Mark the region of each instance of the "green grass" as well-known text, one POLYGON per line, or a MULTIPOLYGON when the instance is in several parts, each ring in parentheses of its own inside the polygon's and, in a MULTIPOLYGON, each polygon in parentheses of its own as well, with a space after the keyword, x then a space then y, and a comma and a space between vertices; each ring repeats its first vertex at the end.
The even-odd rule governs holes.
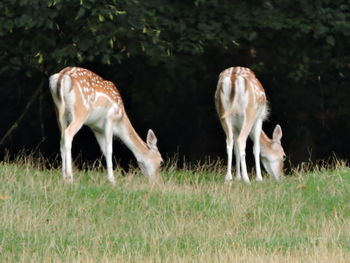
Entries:
POLYGON ((30 160, 24 159, 13 163, 0 162, 0 262, 349 262, 350 252, 350 169, 343 165, 328 169, 320 168, 310 172, 296 170, 279 184, 266 177, 262 183, 253 182, 249 185, 237 181, 230 186, 223 184, 225 171, 221 164, 202 166, 192 169, 178 170, 169 166, 164 173, 164 186, 152 186, 135 169, 124 177, 117 177, 116 187, 109 184, 102 169, 75 171, 75 184, 63 183, 58 169, 45 169, 30 160))

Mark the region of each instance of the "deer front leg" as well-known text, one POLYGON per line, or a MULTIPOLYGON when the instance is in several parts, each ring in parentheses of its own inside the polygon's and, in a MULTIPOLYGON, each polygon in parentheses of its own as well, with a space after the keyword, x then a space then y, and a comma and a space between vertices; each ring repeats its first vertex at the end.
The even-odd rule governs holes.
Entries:
POLYGON ((261 181, 263 180, 261 172, 260 157, 260 136, 262 128, 262 121, 260 118, 259 121, 258 119, 253 127, 252 134, 252 135, 254 143, 253 150, 255 162, 256 172, 256 179, 257 181, 261 181))
POLYGON ((241 159, 240 161, 240 156, 238 148, 238 143, 236 139, 234 142, 235 159, 236 169, 236 175, 235 179, 238 181, 240 181, 242 179, 241 176, 241 170, 240 165, 241 159))
POLYGON ((110 124, 106 124, 104 132, 100 132, 94 131, 95 136, 98 142, 106 161, 107 171, 107 177, 109 181, 113 184, 115 184, 115 178, 113 174, 112 152, 113 150, 113 136, 112 125, 110 124))
POLYGON ((113 184, 115 184, 115 179, 113 173, 112 153, 113 151, 113 130, 111 121, 107 121, 106 124, 105 130, 106 150, 106 155, 105 153, 107 168, 107 172, 108 180, 113 184))
POLYGON ((237 149, 240 162, 241 170, 241 175, 244 182, 248 183, 250 182, 247 171, 246 161, 245 157, 246 153, 245 152, 247 136, 242 136, 240 135, 237 141, 237 149))

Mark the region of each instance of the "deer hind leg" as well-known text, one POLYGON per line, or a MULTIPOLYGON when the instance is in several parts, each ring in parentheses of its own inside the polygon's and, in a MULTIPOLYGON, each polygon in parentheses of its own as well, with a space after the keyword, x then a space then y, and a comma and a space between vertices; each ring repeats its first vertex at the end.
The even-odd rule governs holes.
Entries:
POLYGON ((226 182, 228 182, 232 181, 232 163, 233 145, 233 138, 232 129, 228 134, 226 140, 226 146, 228 159, 227 162, 227 173, 225 179, 226 182))
POLYGON ((56 112, 57 120, 61 135, 60 144, 60 150, 62 161, 62 172, 63 178, 67 178, 66 163, 66 159, 65 138, 65 130, 67 129, 68 121, 66 111, 66 105, 64 100, 60 93, 59 95, 58 92, 58 87, 57 83, 59 75, 60 74, 56 74, 50 77, 50 84, 51 92, 55 105, 56 105, 55 110, 56 112))
POLYGON ((225 119, 221 119, 221 122, 226 135, 226 140, 227 160, 227 172, 225 177, 225 181, 227 182, 231 182, 232 180, 232 164, 233 144, 233 129, 232 122, 228 119, 230 118, 223 118, 225 119))
POLYGON ((60 143, 60 150, 62 162, 62 173, 64 178, 66 178, 66 158, 65 143, 65 139, 64 132, 67 127, 67 122, 65 118, 64 119, 65 111, 64 107, 61 106, 63 105, 59 105, 56 110, 58 125, 60 129, 61 136, 60 143))
POLYGON ((113 174, 112 151, 113 153, 113 132, 112 123, 109 121, 107 121, 105 126, 105 130, 103 132, 95 131, 94 132, 96 138, 98 142, 102 152, 105 158, 107 167, 107 176, 109 181, 113 184, 115 184, 115 178, 113 174))
POLYGON ((260 138, 262 127, 262 120, 260 119, 258 119, 254 125, 252 131, 252 138, 254 143, 253 150, 255 162, 256 172, 256 179, 257 181, 261 181, 263 180, 261 172, 260 157, 260 138))
POLYGON ((247 171, 246 158, 245 160, 246 152, 246 143, 248 136, 251 131, 252 127, 254 123, 253 119, 246 116, 245 121, 244 119, 243 124, 239 135, 237 139, 237 151, 240 161, 241 171, 241 175, 244 182, 248 183, 250 182, 247 171))
POLYGON ((73 119, 73 120, 63 131, 62 129, 61 146, 62 165, 63 173, 63 178, 69 182, 73 182, 72 165, 72 158, 71 154, 72 142, 75 135, 81 128, 83 125, 85 121, 85 119, 80 118, 78 119, 73 119))

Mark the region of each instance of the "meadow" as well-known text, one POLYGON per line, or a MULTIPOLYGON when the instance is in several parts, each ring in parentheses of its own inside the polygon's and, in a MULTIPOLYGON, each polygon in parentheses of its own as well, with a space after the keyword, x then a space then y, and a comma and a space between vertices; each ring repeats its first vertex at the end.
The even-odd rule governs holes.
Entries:
MULTIPOLYGON (((341 161, 329 167, 316 166, 311 169, 295 169, 278 184, 268 177, 262 182, 253 182, 249 185, 236 181, 229 185, 224 184, 225 167, 219 162, 188 168, 178 169, 173 165, 167 165, 163 172, 164 185, 150 185, 137 169, 132 169, 124 176, 117 176, 117 183, 114 187, 108 183, 103 169, 98 165, 92 168, 75 171, 75 183, 67 184, 62 181, 60 169, 54 168, 48 169, 42 162, 29 158, 20 158, 14 162, 0 162, 0 262, 275 262, 350 262, 350 169, 341 161)), ((116 169, 115 174, 123 172, 116 169)))

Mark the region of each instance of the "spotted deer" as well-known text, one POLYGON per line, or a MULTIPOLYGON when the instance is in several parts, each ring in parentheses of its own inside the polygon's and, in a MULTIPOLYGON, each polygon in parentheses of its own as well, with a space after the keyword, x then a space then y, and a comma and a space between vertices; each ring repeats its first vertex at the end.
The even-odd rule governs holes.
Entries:
POLYGON ((157 139, 153 131, 149 129, 146 142, 141 139, 134 129, 125 111, 121 97, 115 85, 111 82, 103 79, 93 72, 83 68, 75 67, 67 67, 50 77, 49 81, 51 94, 56 107, 57 117, 61 133, 60 149, 62 160, 62 170, 63 178, 70 182, 73 182, 71 149, 73 138, 83 125, 89 126, 92 130, 98 142, 106 161, 108 180, 115 185, 115 179, 113 174, 112 155, 112 147, 113 135, 117 135, 133 153, 143 174, 147 176, 150 180, 155 182, 161 179, 160 174, 160 166, 163 161, 157 147, 157 139))
POLYGON ((280 126, 276 125, 271 139, 266 135, 262 129, 262 125, 268 114, 268 109, 266 95, 263 87, 255 75, 250 69, 242 67, 231 67, 221 72, 219 76, 215 97, 215 101, 216 107, 221 123, 226 135, 226 144, 228 160, 227 167, 227 173, 225 179, 228 182, 232 181, 232 175, 231 171, 232 161, 232 151, 234 150, 236 161, 236 179, 249 183, 245 157, 246 153, 246 142, 249 135, 254 143, 253 150, 256 169, 256 181, 262 181, 260 162, 260 158, 267 172, 277 181, 283 173, 283 166, 285 158, 285 154, 281 144, 282 130, 280 126))

